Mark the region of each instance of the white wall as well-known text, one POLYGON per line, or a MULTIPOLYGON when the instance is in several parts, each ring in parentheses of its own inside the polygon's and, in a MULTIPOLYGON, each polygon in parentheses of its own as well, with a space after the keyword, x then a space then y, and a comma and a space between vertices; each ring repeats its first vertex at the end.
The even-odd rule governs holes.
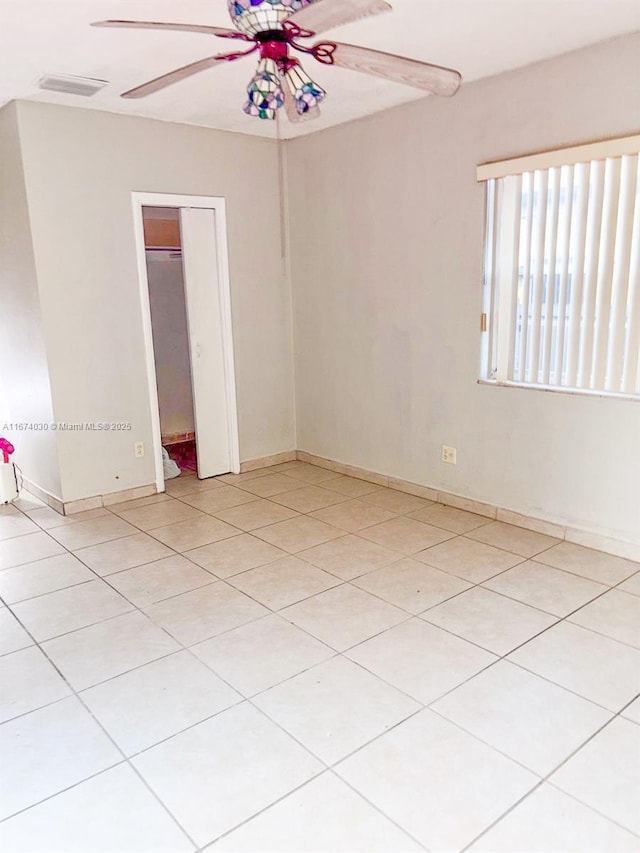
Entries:
POLYGON ((131 191, 222 196, 227 199, 231 286, 241 459, 250 459, 294 448, 294 430, 289 288, 282 274, 277 157, 275 142, 199 128, 25 101, 17 103, 26 184, 56 413, 62 421, 132 422, 132 432, 81 432, 59 434, 61 484, 64 499, 68 501, 154 482, 154 463, 149 451, 143 459, 134 458, 134 442, 143 441, 150 452, 152 437, 145 370, 131 199, 131 191))
POLYGON ((55 432, 48 428, 54 420, 34 258, 15 103, 0 111, 0 227, 0 434, 12 442, 16 451, 12 458, 29 480, 55 496, 61 495, 55 432), (31 425, 31 430, 4 429, 7 422, 18 422, 31 425))
POLYGON ((163 436, 179 433, 194 432, 195 428, 184 282, 181 257, 171 259, 169 252, 157 252, 146 252, 150 304, 161 432, 163 436))
POLYGON ((301 450, 636 543, 640 541, 640 406, 633 402, 478 385, 484 202, 483 188, 475 182, 477 163, 637 131, 640 125, 640 35, 633 35, 464 87, 454 100, 427 99, 292 142, 287 147, 290 197, 298 446, 301 450), (457 467, 439 462, 442 443, 458 447, 457 467))

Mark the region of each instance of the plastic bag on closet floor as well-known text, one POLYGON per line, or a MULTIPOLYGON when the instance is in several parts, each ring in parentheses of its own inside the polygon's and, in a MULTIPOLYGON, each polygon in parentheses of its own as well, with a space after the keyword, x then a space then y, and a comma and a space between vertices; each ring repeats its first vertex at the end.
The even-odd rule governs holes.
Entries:
POLYGON ((170 458, 167 450, 163 446, 162 451, 164 480, 171 479, 179 476, 181 474, 181 470, 174 460, 170 458))

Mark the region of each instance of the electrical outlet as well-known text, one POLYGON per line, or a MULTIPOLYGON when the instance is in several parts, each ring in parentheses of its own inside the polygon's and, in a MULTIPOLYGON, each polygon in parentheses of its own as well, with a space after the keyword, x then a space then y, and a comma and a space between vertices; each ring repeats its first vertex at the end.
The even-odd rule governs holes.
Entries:
POLYGON ((144 443, 140 441, 134 444, 134 453, 136 458, 140 458, 144 457, 144 443))
POLYGON ((457 452, 456 448, 451 447, 442 445, 441 461, 444 463, 455 465, 457 464, 457 452))

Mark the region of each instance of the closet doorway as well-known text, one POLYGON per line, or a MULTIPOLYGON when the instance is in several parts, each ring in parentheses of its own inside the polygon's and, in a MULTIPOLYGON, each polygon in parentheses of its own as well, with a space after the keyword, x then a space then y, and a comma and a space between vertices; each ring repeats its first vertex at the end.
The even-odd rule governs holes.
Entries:
POLYGON ((240 470, 224 199, 135 193, 133 199, 150 409, 153 428, 156 484, 159 491, 164 490, 163 447, 182 469, 194 469, 200 479, 240 470))

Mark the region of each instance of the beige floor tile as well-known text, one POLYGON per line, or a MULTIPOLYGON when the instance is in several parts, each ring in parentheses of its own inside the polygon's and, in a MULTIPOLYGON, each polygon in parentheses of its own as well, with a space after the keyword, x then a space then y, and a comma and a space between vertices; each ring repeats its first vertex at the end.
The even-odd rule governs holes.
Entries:
POLYGON ((300 482, 296 481, 298 488, 283 494, 279 494, 273 498, 274 501, 285 506, 302 513, 310 513, 331 506, 338 504, 343 503, 348 499, 344 496, 325 488, 316 486, 304 486, 300 488, 300 482))
POLYGON ((505 661, 499 661, 450 693, 432 705, 433 709, 475 736, 522 764, 540 776, 546 776, 564 761, 611 718, 611 713, 523 669, 505 661))
POLYGON ((0 505, 0 518, 10 516, 16 516, 18 517, 22 515, 21 511, 17 507, 14 503, 5 503, 0 505))
POLYGON ((291 554, 340 537, 343 533, 337 528, 312 517, 304 516, 294 518, 255 530, 255 535, 275 546, 291 554))
POLYGON ((72 691, 39 649, 34 646, 0 657, 0 682, 2 686, 0 693, 0 723, 26 713, 70 695, 72 691))
POLYGON ((401 559, 401 555, 354 535, 348 535, 299 552, 297 556, 317 567, 336 575, 344 580, 350 580, 401 559))
POLYGON ((160 560, 117 573, 109 577, 109 583, 137 607, 144 607, 176 595, 205 586, 216 582, 216 578, 180 555, 173 555, 160 560))
POLYGON ((123 512, 143 507, 165 502, 172 500, 171 496, 165 493, 159 493, 140 498, 125 501, 110 505, 109 510, 114 514, 119 515, 123 512))
POLYGON ((504 571, 521 562, 523 558, 496 548, 462 537, 457 537, 414 555, 414 559, 421 561, 447 572, 475 583, 481 583, 491 577, 504 571))
POLYGON ((251 817, 322 771, 322 765, 256 709, 244 703, 194 727, 147 751, 132 760, 135 766, 158 796, 198 845, 203 846, 251 817))
POLYGON ((617 713, 640 692, 640 651, 578 626, 564 622, 555 626, 512 653, 509 659, 525 668, 617 713))
POLYGON ((506 654, 557 622, 555 617, 482 588, 474 588, 423 613, 420 617, 427 621, 501 656, 506 654))
POLYGON ((287 622, 278 615, 272 614, 192 647, 191 651, 234 687, 246 696, 251 696, 277 684, 335 655, 335 651, 287 622))
POLYGON ((186 593, 151 606, 146 611, 150 618, 184 645, 191 645, 230 630, 269 613, 267 609, 222 581, 220 581, 201 589, 186 593))
POLYGON ((79 560, 71 554, 67 553, 47 558, 0 572, 0 594, 5 601, 10 604, 87 581, 95 579, 95 575, 79 560))
POLYGON ((616 590, 611 590, 569 617, 569 621, 624 643, 640 648, 640 599, 636 596, 616 590))
POLYGON ((199 547, 237 535, 239 530, 216 518, 205 515, 157 528, 153 528, 152 536, 177 551, 181 552, 199 547))
POLYGON ((292 606, 281 613, 284 618, 311 634, 338 651, 343 651, 405 620, 408 616, 403 611, 349 585, 344 585, 292 606))
POLYGON ((630 577, 616 588, 622 591, 639 596, 640 596, 640 571, 630 577))
MULTIPOLYGON (((19 498, 12 502, 10 509, 18 511, 27 512, 45 506, 45 503, 38 498, 26 491, 22 490, 19 498)), ((7 512, 7 510, 3 508, 0 512, 7 512)))
POLYGON ((594 550, 568 542, 563 542, 539 555, 536 559, 548 565, 577 574, 603 584, 614 585, 624 580, 640 570, 640 564, 633 561, 594 550))
POLYGON ((587 744, 549 779, 552 784, 638 835, 640 832, 640 727, 629 721, 617 717, 587 744))
POLYGON ((146 533, 137 534, 86 548, 79 549, 75 552, 75 556, 101 576, 105 576, 169 556, 173 553, 171 549, 146 533))
POLYGON ((419 497, 389 488, 380 488, 361 499, 365 502, 399 514, 406 514, 432 506, 432 502, 419 497))
POLYGON ((245 505, 215 512, 217 517, 239 529, 249 532, 289 519, 296 517, 298 513, 271 501, 259 499, 245 505))
POLYGON ((82 521, 93 520, 97 518, 112 517, 108 509, 102 507, 65 516, 48 507, 42 507, 28 513, 29 517, 41 528, 47 530, 58 527, 62 527, 77 523, 82 521))
POLYGON ((359 499, 354 499, 312 513, 313 517, 337 527, 344 531, 348 531, 354 533, 364 529, 396 517, 396 513, 386 509, 370 505, 359 499))
POLYGON ((0 790, 0 818, 5 818, 121 761, 123 757, 88 712, 74 696, 5 723, 0 728, 0 745, 3 758, 3 784, 0 790))
POLYGON ((266 469, 259 469, 267 472, 268 473, 278 473, 283 474, 295 470, 315 469, 318 466, 314 466, 300 460, 292 460, 280 463, 273 465, 266 469))
POLYGON ((257 469, 239 474, 227 474, 216 477, 216 481, 220 484, 240 485, 254 479, 265 476, 272 473, 278 473, 279 466, 272 467, 267 468, 257 469))
POLYGON ((360 535, 369 540, 405 555, 410 556, 453 537, 452 533, 406 517, 398 517, 362 531, 360 535))
POLYGON ((560 540, 522 528, 501 522, 494 521, 468 533, 469 538, 497 547, 524 557, 530 558, 558 544, 560 540))
POLYGON ((122 513, 122 517, 141 530, 148 531, 184 520, 202 517, 203 513, 181 501, 173 500, 153 504, 128 511, 122 513))
POLYGON ((419 619, 412 619, 363 643, 347 652, 347 656, 396 687, 424 704, 432 702, 479 672, 497 659, 494 655, 419 619))
POLYGON ((32 562, 66 552, 61 544, 52 538, 49 534, 42 532, 36 532, 0 542, 0 570, 32 562))
POLYGON ((463 534, 490 523, 490 519, 473 513, 440 504, 434 504, 409 514, 411 518, 445 529, 457 534, 463 534))
POLYGON ((191 853, 195 848, 132 769, 122 764, 71 788, 12 818, 0 825, 0 848, 13 853, 115 853, 191 853))
POLYGON ((292 467, 283 472, 287 476, 303 482, 309 484, 327 483, 329 481, 336 479, 342 475, 330 470, 314 466, 307 463, 298 462, 300 463, 293 463, 292 467))
POLYGON ((360 479, 341 475, 325 482, 323 487, 339 493, 349 498, 358 498, 376 491, 382 487, 360 479))
POLYGON ((156 626, 143 613, 133 612, 88 627, 43 643, 42 647, 46 654, 75 690, 81 690, 178 650, 180 646, 168 634, 156 626))
POLYGON ((421 705, 343 657, 335 657, 268 690, 253 699, 254 704, 322 760, 330 765, 340 760, 420 709, 421 705))
POLYGON ((218 577, 223 579, 247 570, 269 563, 286 556, 285 552, 249 534, 241 534, 236 536, 192 550, 184 552, 185 557, 218 577))
POLYGON ((516 519, 499 525, 473 512, 442 505, 297 461, 201 482, 191 472, 167 483, 167 492, 65 517, 27 496, 0 510, 0 679, 0 739, 8 736, 8 819, 0 823, 0 847, 27 853, 71 853, 193 853, 198 849, 274 853, 374 853, 418 849, 413 836, 435 853, 469 850, 605 853, 638 847, 636 816, 640 808, 628 791, 640 788, 635 761, 640 723, 640 564, 518 528, 516 519), (87 732, 102 736, 106 726, 118 763, 124 753, 148 764, 151 786, 198 842, 189 841, 131 768, 120 763, 87 770, 96 751, 87 732), (341 767, 362 760, 362 797, 311 754, 341 767), (350 515, 371 523, 358 534, 322 518, 323 512, 350 515), (558 772, 516 806, 519 782, 554 772, 558 772), (527 562, 524 552, 542 544, 548 548, 527 562), (256 531, 253 535, 223 516, 229 513, 256 531), (127 526, 132 514, 152 533, 127 526), (44 638, 39 648, 20 619, 44 638), (419 533, 431 538, 412 554, 419 533), (383 527, 386 546, 370 533, 383 527), (81 690, 88 712, 70 693, 81 690), (229 537, 209 543, 212 529, 229 537), (158 539, 169 529, 173 548, 158 539))
POLYGON ((409 558, 406 558, 353 580, 353 584, 413 614, 421 613, 426 609, 459 594, 470 587, 469 583, 446 573, 409 558))
POLYGON ((133 605, 101 580, 95 580, 40 596, 12 605, 14 613, 31 634, 39 642, 121 615, 133 609, 133 605))
POLYGON ((485 582, 485 587, 512 598, 558 616, 563 617, 605 592, 607 587, 533 561, 527 561, 485 582))
POLYGON ((24 514, 10 514, 0 515, 0 540, 3 540, 31 533, 35 533, 39 531, 40 527, 24 514))
POLYGON ((102 517, 95 519, 71 524, 51 529, 49 534, 66 548, 70 550, 74 550, 134 534, 138 532, 135 527, 118 517, 110 513, 108 517, 102 517))
POLYGON ((324 773, 206 849, 206 853, 246 853, 258 851, 262 853, 354 853, 361 850, 370 853, 418 853, 422 848, 332 773, 324 773))
POLYGON ((226 485, 220 485, 215 489, 211 489, 186 495, 180 499, 183 502, 203 512, 210 513, 216 513, 221 510, 238 506, 250 503, 256 500, 257 496, 241 489, 226 485))
POLYGON ((278 610, 342 583, 337 577, 312 566, 294 556, 288 556, 269 564, 232 576, 229 581, 233 586, 272 610, 278 610))
POLYGON ((240 701, 242 697, 188 652, 183 651, 150 663, 84 691, 81 695, 82 700, 126 754, 130 756, 214 715, 240 701))
POLYGON ((0 655, 8 654, 30 646, 34 644, 33 640, 7 607, 0 609, 0 655))
POLYGON ((259 478, 254 478, 244 482, 241 486, 242 489, 259 497, 266 498, 292 491, 301 487, 300 482, 294 478, 288 477, 278 473, 271 473, 259 478))
POLYGON ((184 471, 179 478, 172 479, 166 482, 165 486, 167 494, 173 497, 181 498, 185 496, 218 488, 222 484, 218 478, 208 478, 203 480, 199 480, 194 473, 184 471))
POLYGON ((341 763, 335 771, 374 805, 429 849, 435 851, 460 851, 536 785, 537 778, 531 773, 428 710, 424 710, 341 763))
POLYGON ((638 853, 638 839, 620 827, 548 784, 543 784, 511 811, 469 848, 469 853, 545 853, 565 851, 579 851, 583 853, 604 853, 612 851, 619 853, 638 853))

